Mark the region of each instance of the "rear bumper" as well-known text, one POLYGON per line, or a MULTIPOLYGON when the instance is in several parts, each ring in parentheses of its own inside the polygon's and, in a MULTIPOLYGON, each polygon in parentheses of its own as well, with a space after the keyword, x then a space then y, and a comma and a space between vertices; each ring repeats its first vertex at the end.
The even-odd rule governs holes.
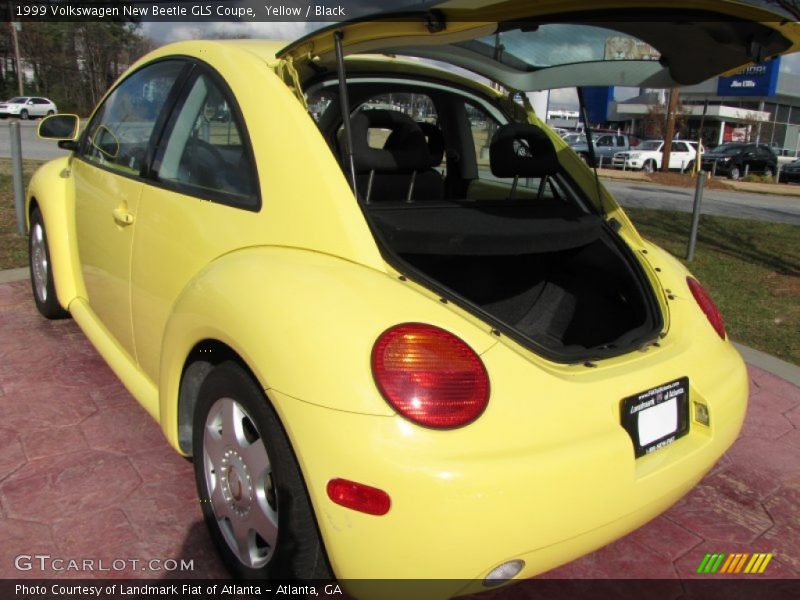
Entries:
POLYGON ((461 430, 438 432, 415 427, 402 418, 357 415, 321 408, 269 390, 296 448, 333 570, 341 579, 454 579, 451 594, 478 590, 489 571, 505 561, 522 558, 526 566, 516 579, 532 577, 607 544, 652 519, 690 490, 732 444, 742 426, 749 388, 743 363, 730 345, 720 342, 726 348, 718 353, 709 372, 701 373, 689 354, 658 369, 628 374, 634 391, 671 379, 675 371, 690 375, 690 400, 706 403, 712 416, 710 428, 692 421, 689 433, 669 446, 639 459, 634 459, 631 440, 618 422, 617 402, 593 402, 598 397, 624 398, 630 390, 620 388, 620 380, 591 381, 591 376, 561 383, 541 381, 537 386, 507 379, 505 374, 520 369, 507 347, 497 345, 483 355, 494 386, 489 408, 482 418, 461 430), (325 495, 325 484, 333 477, 342 477, 384 489, 391 496, 392 508, 384 517, 364 515, 333 504, 325 495), (551 397, 559 404, 537 404, 537 398, 551 397), (525 398, 532 411, 525 411, 525 398), (568 397, 560 389, 572 390, 568 397))

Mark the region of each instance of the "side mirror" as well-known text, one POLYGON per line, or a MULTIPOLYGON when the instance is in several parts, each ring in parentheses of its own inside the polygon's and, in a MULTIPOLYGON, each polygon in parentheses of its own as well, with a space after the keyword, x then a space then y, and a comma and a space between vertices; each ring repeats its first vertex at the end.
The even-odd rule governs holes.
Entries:
POLYGON ((40 138, 63 141, 68 140, 75 141, 78 137, 80 119, 75 115, 62 114, 58 115, 51 115, 42 120, 38 128, 38 134, 40 138))

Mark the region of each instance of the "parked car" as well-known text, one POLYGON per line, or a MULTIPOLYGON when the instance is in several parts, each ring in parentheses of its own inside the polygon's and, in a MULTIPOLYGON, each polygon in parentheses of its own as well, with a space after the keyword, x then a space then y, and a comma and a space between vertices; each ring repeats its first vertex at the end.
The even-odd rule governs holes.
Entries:
POLYGON ((16 116, 23 120, 33 117, 42 117, 55 114, 58 112, 57 106, 51 100, 41 97, 35 97, 22 96, 12 98, 4 102, 0 103, 0 118, 6 118, 10 116, 16 116))
MULTIPOLYGON (((642 142, 633 150, 614 154, 613 161, 614 168, 640 170, 650 173, 662 169, 664 140, 647 140, 642 142)), ((683 171, 692 169, 696 156, 696 142, 673 140, 670 156, 669 168, 683 171)))
POLYGON ((561 136, 564 142, 569 145, 578 144, 586 144, 586 137, 584 133, 579 133, 571 132, 561 136))
POLYGON ((745 174, 745 169, 749 173, 761 174, 772 178, 777 171, 777 157, 773 149, 768 144, 743 143, 735 142, 720 145, 703 155, 701 165, 703 170, 726 176, 731 179, 737 180, 745 174))
POLYGON ((784 165, 779 172, 779 183, 793 183, 800 182, 800 160, 795 160, 784 165))
POLYGON ((40 136, 55 139, 72 154, 47 163, 33 176, 26 197, 34 304, 46 318, 71 316, 180 453, 193 458, 200 505, 219 552, 233 572, 244 577, 340 578, 357 587, 362 580, 438 579, 441 597, 463 594, 535 575, 587 553, 651 520, 692 488, 733 443, 743 422, 749 389, 746 370, 707 291, 674 257, 643 238, 586 165, 530 110, 508 99, 506 92, 584 84, 675 85, 700 81, 750 62, 755 38, 766 56, 800 49, 799 25, 736 1, 670 2, 670 20, 649 3, 605 2, 613 11, 603 25, 569 22, 586 3, 564 0, 556 5, 515 1, 487 4, 474 16, 447 7, 398 19, 333 23, 289 45, 253 40, 187 41, 159 48, 134 64, 103 98, 80 136, 77 116, 58 115, 41 122, 40 136), (608 60, 580 51, 546 65, 555 34, 566 40, 640 34, 656 45, 661 61, 608 60), (370 109, 372 99, 409 93, 435 107, 436 122, 418 123, 398 108, 370 109), (489 178, 478 165, 486 128, 474 135, 468 114, 491 125, 489 178), (650 37, 650 16, 659 18, 658 35, 650 37), (323 107, 316 123, 306 106, 323 107), (467 72, 499 82, 494 89, 467 72), (447 64, 397 58, 399 53, 447 64))
MULTIPOLYGON (((626 134, 616 133, 600 133, 592 132, 592 142, 597 166, 611 167, 613 162, 613 158, 616 153, 638 147, 640 141, 637 137, 626 134)), ((585 137, 583 141, 571 144, 570 146, 585 163, 590 161, 589 147, 585 137)))

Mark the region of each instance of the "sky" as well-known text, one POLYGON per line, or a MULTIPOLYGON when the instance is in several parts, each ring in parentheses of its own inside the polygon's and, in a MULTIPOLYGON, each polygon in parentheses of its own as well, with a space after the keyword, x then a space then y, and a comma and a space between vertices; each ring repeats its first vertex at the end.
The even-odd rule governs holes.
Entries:
MULTIPOLYGON (((232 37, 237 36, 290 41, 329 23, 303 22, 255 22, 243 23, 221 22, 204 23, 194 22, 187 23, 173 22, 143 22, 141 32, 155 41, 157 45, 178 41, 216 37, 232 37)), ((573 87, 551 91, 549 105, 550 109, 564 109, 575 110, 578 106, 577 96, 573 87)), ((800 53, 783 56, 781 63, 781 71, 800 75, 800 53)), ((615 99, 622 100, 635 96, 638 90, 631 88, 616 88, 615 99)))

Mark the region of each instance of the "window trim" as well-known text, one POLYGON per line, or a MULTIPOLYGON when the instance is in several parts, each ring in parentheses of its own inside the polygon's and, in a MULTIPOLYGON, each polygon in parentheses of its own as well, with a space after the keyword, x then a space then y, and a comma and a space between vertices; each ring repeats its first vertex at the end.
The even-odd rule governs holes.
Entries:
POLYGON ((187 79, 191 74, 193 66, 187 57, 180 55, 159 58, 142 65, 119 81, 109 90, 95 109, 78 142, 79 148, 73 157, 88 165, 119 176, 136 181, 146 182, 146 175, 150 170, 150 163, 155 140, 160 138, 167 116, 171 114, 175 103, 180 97, 187 79), (98 163, 86 157, 85 155, 90 145, 89 140, 89 133, 98 120, 102 118, 101 110, 109 99, 121 86, 143 70, 159 63, 170 61, 183 63, 167 98, 155 121, 145 152, 145 156, 138 174, 127 173, 98 163))
POLYGON ((187 80, 183 83, 179 96, 170 108, 169 113, 153 147, 153 154, 148 164, 145 182, 150 185, 203 200, 209 201, 239 209, 259 213, 263 205, 259 175, 252 144, 240 106, 230 87, 224 79, 212 66, 197 58, 187 57, 188 62, 193 66, 187 80), (250 175, 254 185, 253 195, 246 197, 218 190, 204 189, 193 185, 159 179, 156 167, 163 159, 167 141, 173 132, 177 119, 195 82, 201 75, 206 75, 212 83, 218 86, 231 111, 231 119, 239 129, 239 133, 250 170, 250 175))

